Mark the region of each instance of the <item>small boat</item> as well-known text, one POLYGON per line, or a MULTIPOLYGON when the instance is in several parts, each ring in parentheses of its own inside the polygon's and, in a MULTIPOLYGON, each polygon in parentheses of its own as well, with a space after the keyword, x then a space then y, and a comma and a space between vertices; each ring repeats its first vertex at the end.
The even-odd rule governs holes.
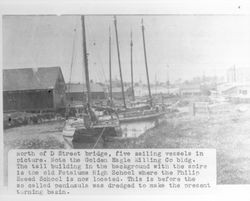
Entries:
POLYGON ((77 117, 79 118, 70 117, 65 123, 63 131, 63 136, 64 138, 71 147, 75 147, 72 145, 75 143, 96 143, 100 140, 106 139, 104 138, 107 137, 113 137, 118 136, 118 133, 121 133, 120 124, 118 119, 110 119, 106 117, 103 119, 99 119, 96 123, 92 123, 88 126, 86 126, 86 122, 87 120, 84 121, 85 118, 77 117))
MULTIPOLYGON (((78 107, 72 108, 73 114, 70 118, 67 114, 67 116, 63 130, 63 137, 67 143, 71 148, 75 148, 74 144, 80 144, 86 143, 89 147, 83 147, 86 148, 95 148, 97 144, 103 141, 106 136, 118 136, 120 131, 120 125, 119 120, 116 115, 115 115, 110 111, 99 111, 95 110, 92 106, 90 91, 90 83, 89 78, 88 63, 86 42, 85 23, 84 16, 81 16, 82 27, 83 37, 83 51, 84 61, 85 79, 87 91, 87 103, 83 103, 83 105, 78 107)), ((72 112, 68 112, 69 115, 72 112)), ((76 148, 82 148, 81 146, 76 148)))

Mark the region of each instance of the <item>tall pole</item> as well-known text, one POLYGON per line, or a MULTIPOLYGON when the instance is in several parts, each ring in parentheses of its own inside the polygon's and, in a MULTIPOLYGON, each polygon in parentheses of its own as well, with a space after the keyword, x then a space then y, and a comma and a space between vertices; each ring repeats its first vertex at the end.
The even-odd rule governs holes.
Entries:
POLYGON ((110 94, 110 100, 112 104, 112 76, 111 61, 111 35, 110 26, 109 29, 109 74, 110 88, 110 92, 109 90, 110 94))
POLYGON ((157 76, 155 72, 155 94, 157 94, 157 76))
POLYGON ((122 76, 122 72, 120 58, 119 43, 118 36, 117 27, 117 23, 116 16, 114 16, 114 22, 116 37, 117 51, 118 55, 118 59, 119 69, 121 82, 122 92, 123 103, 125 108, 126 108, 125 96, 124 91, 123 80, 122 76))
POLYGON ((167 65, 167 82, 168 92, 168 96, 169 94, 169 89, 170 85, 169 74, 169 65, 167 65))
POLYGON ((234 77, 234 81, 235 83, 237 79, 236 78, 236 70, 235 63, 233 69, 234 77))
MULTIPOLYGON (((88 64, 87 51, 86 40, 85 23, 85 19, 83 15, 81 17, 82 26, 83 38, 82 43, 83 41, 83 53, 84 63, 85 75, 85 79, 87 91, 87 99, 88 107, 92 106, 91 105, 91 99, 90 86, 89 75, 88 64)), ((88 109, 90 109, 89 107, 88 109)))
POLYGON ((145 62, 146 72, 147 78, 148 90, 150 102, 150 106, 152 107, 152 99, 150 86, 149 75, 148 70, 147 59, 146 48, 145 43, 145 39, 144 28, 145 30, 143 23, 143 18, 141 22, 142 24, 142 34, 143 40, 144 54, 145 62))
POLYGON ((215 86, 216 94, 216 98, 218 96, 217 91, 217 75, 216 68, 214 69, 215 73, 215 86))
POLYGON ((132 34, 132 30, 131 32, 131 40, 130 44, 131 54, 131 83, 132 95, 132 99, 134 102, 135 99, 134 88, 133 73, 133 45, 132 34))
POLYGON ((69 83, 68 87, 69 86, 68 90, 70 91, 71 79, 72 75, 72 71, 74 59, 75 46, 76 32, 76 27, 74 30, 73 44, 72 47, 72 54, 70 66, 70 72, 69 83))

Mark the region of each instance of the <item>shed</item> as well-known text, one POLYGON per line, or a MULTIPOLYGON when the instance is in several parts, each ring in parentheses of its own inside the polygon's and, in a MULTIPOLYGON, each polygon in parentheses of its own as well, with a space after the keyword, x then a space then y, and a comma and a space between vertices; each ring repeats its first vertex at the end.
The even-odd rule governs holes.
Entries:
POLYGON ((202 94, 200 85, 196 84, 185 84, 187 85, 182 85, 180 88, 180 95, 183 96, 200 96, 202 94))
POLYGON ((64 78, 60 67, 45 67, 41 68, 31 68, 9 69, 3 69, 3 104, 4 112, 13 111, 26 111, 49 110, 56 110, 65 107, 66 101, 65 90, 66 88, 64 78))
MULTIPOLYGON (((113 86, 112 89, 112 96, 113 98, 118 100, 122 100, 122 89, 121 87, 113 86)), ((127 97, 131 96, 131 89, 130 91, 129 87, 124 87, 124 93, 125 97, 127 97)), ((108 97, 109 95, 109 90, 108 88, 107 95, 108 97)))
MULTIPOLYGON (((78 83, 68 83, 67 86, 66 93, 67 101, 70 103, 86 101, 86 97, 87 93, 86 84, 78 83)), ((90 83, 91 98, 95 101, 97 100, 101 100, 105 99, 105 91, 103 86, 99 84, 95 83, 90 83)))

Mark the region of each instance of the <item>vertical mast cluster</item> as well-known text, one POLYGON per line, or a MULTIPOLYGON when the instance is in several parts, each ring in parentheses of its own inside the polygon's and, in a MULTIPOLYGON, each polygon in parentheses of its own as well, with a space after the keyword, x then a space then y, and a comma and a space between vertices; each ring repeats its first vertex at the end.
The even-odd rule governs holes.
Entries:
POLYGON ((132 34, 132 30, 131 33, 131 40, 130 44, 131 54, 131 84, 132 98, 133 102, 135 99, 134 88, 133 73, 133 45, 132 34))
POLYGON ((112 66, 111 61, 111 31, 109 26, 109 76, 110 88, 109 93, 110 91, 110 100, 112 105, 112 71, 111 66, 112 68, 111 64, 112 66))
MULTIPOLYGON (((85 25, 85 21, 84 16, 81 16, 82 27, 83 35, 83 55, 84 59, 85 79, 87 91, 87 102, 89 108, 91 105, 91 99, 90 84, 89 77, 88 62, 87 53, 86 38, 85 25)), ((123 104, 126 109, 126 104, 125 97, 123 81, 121 64, 120 57, 119 41, 118 37, 117 24, 117 20, 115 15, 114 17, 114 21, 116 40, 117 50, 119 69, 122 93, 123 103, 123 104)), ((152 108, 152 97, 151 93, 149 76, 147 60, 147 55, 145 41, 145 30, 143 22, 143 18, 141 22, 142 26, 142 37, 143 41, 144 55, 146 72, 148 89, 150 105, 152 108)), ((111 60, 111 35, 110 26, 109 28, 109 72, 110 92, 110 99, 112 103, 112 81, 111 60)), ((134 91, 133 70, 133 49, 132 30, 131 33, 131 40, 130 44, 131 56, 131 80, 132 96, 133 100, 135 99, 134 95, 134 91)))
POLYGON ((142 35, 143 41, 144 55, 145 63, 146 71, 147 81, 148 89, 149 97, 150 105, 152 108, 152 99, 150 86, 149 75, 148 71, 147 58, 146 50, 145 39, 145 35, 144 31, 145 29, 143 23, 143 18, 141 22, 142 26, 142 35))
POLYGON ((123 81, 122 72, 120 58, 119 43, 118 37, 117 24, 116 15, 114 18, 114 22, 116 37, 116 43, 117 47, 118 61, 119 66, 120 78, 121 81, 122 95, 124 108, 126 108, 126 104, 124 90, 123 81))
POLYGON ((91 103, 91 96, 90 87, 89 74, 88 65, 87 50, 86 39, 85 22, 85 18, 82 14, 81 18, 82 26, 83 41, 82 39, 83 45, 83 52, 84 64, 85 74, 85 78, 87 93, 87 104, 89 108, 87 109, 90 109, 91 103))

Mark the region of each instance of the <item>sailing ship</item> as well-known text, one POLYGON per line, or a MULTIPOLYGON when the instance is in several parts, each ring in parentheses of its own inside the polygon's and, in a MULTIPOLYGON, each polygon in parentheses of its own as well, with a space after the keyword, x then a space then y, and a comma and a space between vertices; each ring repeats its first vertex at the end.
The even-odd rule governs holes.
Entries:
POLYGON ((74 144, 85 143, 95 143, 92 148, 95 148, 95 145, 99 142, 106 138, 104 137, 118 136, 120 132, 120 124, 116 114, 110 109, 100 112, 99 110, 99 115, 96 115, 97 108, 92 107, 89 76, 88 64, 87 51, 86 39, 85 26, 85 17, 81 15, 82 33, 82 42, 83 42, 82 46, 84 62, 85 78, 86 85, 87 91, 87 103, 83 103, 83 107, 79 107, 78 113, 71 117, 67 117, 66 120, 65 125, 63 129, 63 136, 65 140, 70 147, 74 147, 74 144))
MULTIPOLYGON (((131 54, 131 86, 132 98, 132 102, 130 102, 130 107, 127 107, 125 98, 123 82, 121 65, 120 58, 119 43, 117 25, 117 20, 115 16, 114 18, 114 23, 116 39, 117 50, 119 69, 121 85, 122 93, 123 107, 121 108, 116 108, 117 112, 118 112, 118 116, 121 123, 128 122, 142 121, 149 120, 157 120, 162 117, 166 114, 165 107, 162 105, 153 105, 153 100, 152 98, 150 85, 148 69, 147 58, 146 50, 145 37, 143 21, 142 19, 142 36, 143 40, 144 56, 145 65, 147 80, 149 99, 146 103, 140 102, 136 102, 135 99, 134 89, 133 82, 133 48, 132 31, 131 34, 130 48, 131 54)), ((110 98, 112 102, 112 89, 111 64, 111 60, 110 63, 110 69, 109 67, 110 75, 110 98)), ((110 60, 111 56, 109 56, 110 60)), ((111 53, 111 51, 108 52, 111 53)))

